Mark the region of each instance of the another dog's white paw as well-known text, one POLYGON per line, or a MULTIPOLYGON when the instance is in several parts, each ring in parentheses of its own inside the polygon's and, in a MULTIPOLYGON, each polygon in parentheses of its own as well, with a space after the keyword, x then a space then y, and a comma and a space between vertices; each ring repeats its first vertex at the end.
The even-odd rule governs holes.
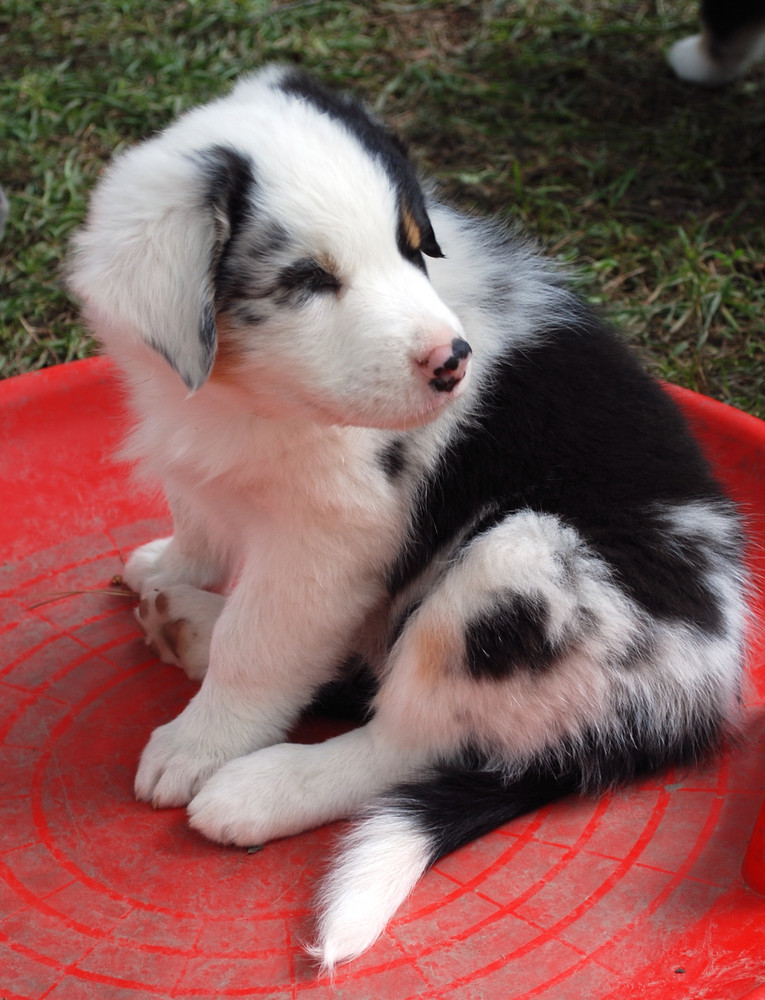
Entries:
POLYGON ((155 729, 141 757, 135 780, 135 794, 138 799, 152 802, 155 807, 170 807, 187 805, 208 778, 231 757, 208 739, 189 737, 183 714, 171 722, 155 729))
POLYGON ((338 776, 324 774, 318 760, 317 747, 292 744, 280 744, 231 761, 214 774, 204 785, 189 805, 190 825, 208 838, 217 842, 247 846, 259 845, 275 838, 292 835, 325 823, 345 813, 333 790, 338 776))
POLYGON ((679 78, 688 82, 711 87, 719 86, 733 79, 737 74, 738 66, 715 62, 709 55, 703 35, 699 34, 682 39, 672 45, 667 55, 669 64, 679 78))
POLYGON ((209 662, 210 643, 214 625, 223 608, 225 600, 222 596, 185 585, 178 585, 160 590, 156 589, 145 594, 136 610, 136 616, 149 644, 155 649, 163 662, 174 664, 184 670, 191 679, 202 680, 209 662))

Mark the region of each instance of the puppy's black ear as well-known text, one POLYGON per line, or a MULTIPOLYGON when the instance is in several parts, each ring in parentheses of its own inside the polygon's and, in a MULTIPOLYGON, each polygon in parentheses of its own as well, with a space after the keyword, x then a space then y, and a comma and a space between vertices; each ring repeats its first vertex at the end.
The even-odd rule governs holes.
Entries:
POLYGON ((421 244, 420 248, 423 253, 432 258, 443 258, 445 256, 438 243, 432 226, 428 220, 427 225, 423 227, 421 244))
POLYGON ((216 145, 198 154, 205 185, 203 204, 214 223, 214 240, 211 248, 208 281, 202 295, 199 320, 199 372, 203 377, 199 384, 192 384, 182 375, 192 391, 200 387, 211 371, 217 348, 217 334, 215 300, 218 268, 226 246, 250 215, 252 207, 252 196, 255 185, 252 160, 231 147, 216 145))
POLYGON ((192 152, 180 149, 161 138, 141 144, 117 159, 94 192, 86 225, 75 237, 69 264, 69 285, 84 303, 85 318, 104 342, 116 349, 129 348, 130 341, 142 341, 163 356, 193 393, 204 385, 212 369, 217 349, 216 308, 216 273, 225 248, 246 217, 255 181, 250 159, 232 148, 215 146, 192 152))

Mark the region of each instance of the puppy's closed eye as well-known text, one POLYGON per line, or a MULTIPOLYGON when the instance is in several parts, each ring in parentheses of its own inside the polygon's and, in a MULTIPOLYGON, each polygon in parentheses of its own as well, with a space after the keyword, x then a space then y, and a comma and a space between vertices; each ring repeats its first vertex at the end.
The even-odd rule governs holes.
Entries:
POLYGON ((296 296, 299 304, 314 294, 339 291, 341 287, 341 281, 335 273, 317 260, 312 258, 302 258, 287 266, 280 272, 277 283, 278 290, 287 298, 294 301, 296 296))

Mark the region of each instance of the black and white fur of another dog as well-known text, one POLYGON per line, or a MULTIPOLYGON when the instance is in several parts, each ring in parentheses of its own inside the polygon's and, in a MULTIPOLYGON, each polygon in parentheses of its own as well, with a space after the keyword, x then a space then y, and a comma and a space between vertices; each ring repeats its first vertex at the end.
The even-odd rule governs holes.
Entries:
POLYGON ((87 223, 76 239, 69 275, 89 322, 122 372, 135 424, 127 451, 164 489, 174 517, 174 535, 138 548, 127 565, 125 579, 140 595, 139 620, 164 659, 203 681, 181 716, 155 730, 142 755, 135 783, 136 796, 159 807, 187 804, 191 826, 216 842, 253 846, 347 816, 359 817, 321 891, 314 954, 328 968, 369 948, 426 869, 445 854, 520 814, 570 793, 593 794, 672 765, 691 765, 723 744, 737 724, 745 606, 739 522, 667 395, 523 238, 459 213, 424 194, 402 144, 355 102, 288 67, 269 67, 117 159, 95 191, 87 223), (328 683, 354 682, 362 660, 376 680, 365 725, 314 746, 284 742, 299 715, 328 683))
POLYGON ((668 53, 669 62, 679 77, 690 82, 711 86, 718 86, 732 81, 756 62, 765 58, 765 0, 702 0, 700 7, 702 30, 700 34, 687 37, 675 43, 668 53))

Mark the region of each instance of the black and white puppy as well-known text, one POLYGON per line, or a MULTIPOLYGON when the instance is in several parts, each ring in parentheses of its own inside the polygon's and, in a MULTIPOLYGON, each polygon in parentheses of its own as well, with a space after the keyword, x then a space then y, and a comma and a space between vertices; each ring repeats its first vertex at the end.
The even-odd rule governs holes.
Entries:
POLYGON ((701 0, 702 33, 677 41, 668 52, 669 62, 679 77, 690 82, 711 86, 716 86, 732 81, 753 64, 765 57, 765 0, 701 0))
POLYGON ((736 724, 745 612, 740 525, 669 398, 525 241, 492 224, 467 217, 424 195, 403 145, 361 107, 291 68, 271 66, 117 159, 94 193, 88 221, 76 239, 69 273, 89 322, 121 370, 136 423, 128 448, 147 476, 162 482, 174 517, 174 534, 134 552, 125 579, 141 596, 139 619, 165 659, 204 680, 181 716, 155 730, 139 762, 135 794, 159 807, 187 804, 192 826, 215 841, 252 846, 357 813, 360 817, 323 889, 315 953, 328 968, 369 948, 427 867, 451 850, 525 811, 572 792, 593 793, 672 764, 689 765, 719 746, 736 724), (325 684, 352 673, 362 656, 377 679, 366 725, 315 746, 284 743, 292 724, 325 684))

